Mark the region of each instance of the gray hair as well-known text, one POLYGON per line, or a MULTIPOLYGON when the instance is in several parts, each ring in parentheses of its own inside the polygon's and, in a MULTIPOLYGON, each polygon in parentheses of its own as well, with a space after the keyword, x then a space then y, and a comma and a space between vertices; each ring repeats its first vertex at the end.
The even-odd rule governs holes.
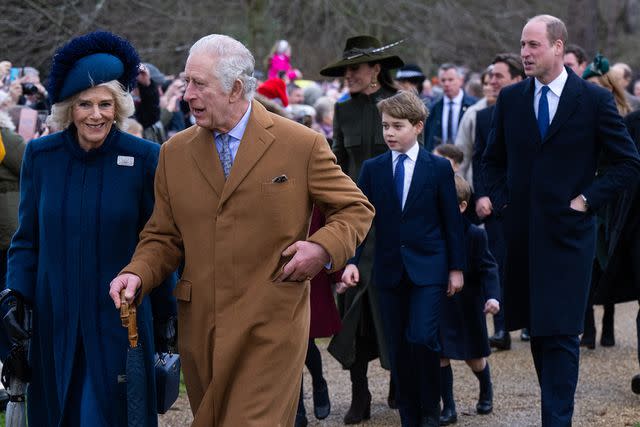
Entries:
MULTIPOLYGON (((118 128, 122 130, 126 130, 126 119, 134 114, 135 110, 134 102, 132 97, 117 80, 112 80, 92 87, 104 87, 108 89, 114 97, 115 107, 115 123, 118 128)), ((46 120, 47 125, 54 127, 56 129, 65 129, 73 122, 72 113, 72 107, 77 100, 84 91, 52 105, 51 113, 46 120)))
POLYGON ((325 116, 332 112, 334 108, 335 102, 332 98, 326 97, 320 97, 316 102, 313 107, 315 108, 316 112, 316 120, 319 124, 323 120, 325 116))
POLYGON ((199 52, 205 52, 217 58, 217 67, 213 71, 214 75, 220 82, 222 87, 227 93, 231 92, 233 85, 236 80, 241 80, 243 87, 244 98, 249 101, 253 98, 257 85, 257 80, 253 75, 255 63, 254 57, 248 49, 240 42, 226 35, 213 34, 204 37, 194 43, 189 52, 189 55, 199 52))
POLYGON ((457 74, 460 78, 464 78, 465 76, 464 70, 460 67, 452 63, 444 63, 438 68, 438 72, 445 72, 451 69, 455 70, 457 74))

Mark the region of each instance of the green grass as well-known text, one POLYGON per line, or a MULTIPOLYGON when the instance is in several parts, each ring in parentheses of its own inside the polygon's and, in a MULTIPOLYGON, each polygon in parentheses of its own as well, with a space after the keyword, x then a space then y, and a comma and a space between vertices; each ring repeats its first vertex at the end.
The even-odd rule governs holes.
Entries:
MULTIPOLYGON (((186 387, 184 383, 184 379, 182 371, 181 371, 180 375, 180 379, 179 394, 180 395, 186 394, 186 387)), ((636 427, 640 427, 640 426, 636 426, 636 427)), ((2 425, 4 425, 3 423, 2 425)))

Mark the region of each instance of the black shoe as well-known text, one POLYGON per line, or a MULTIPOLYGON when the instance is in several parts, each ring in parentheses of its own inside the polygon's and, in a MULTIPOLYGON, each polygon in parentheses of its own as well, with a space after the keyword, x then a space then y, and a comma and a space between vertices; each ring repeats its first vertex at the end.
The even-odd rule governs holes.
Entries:
POLYGON ((511 350, 511 338, 509 332, 502 330, 501 331, 497 331, 494 335, 489 338, 489 342, 491 347, 495 347, 499 350, 511 350))
POLYGON ((423 416, 420 425, 420 427, 437 427, 441 425, 440 423, 439 410, 438 408, 437 414, 435 411, 433 414, 428 414, 423 416))
POLYGON ((368 389, 366 388, 357 391, 352 389, 352 400, 351 405, 343 420, 345 424, 349 425, 352 424, 358 424, 365 420, 370 419, 371 395, 368 389))
POLYGON ((296 417, 294 426, 297 427, 307 427, 308 423, 308 422, 307 418, 305 414, 298 414, 300 413, 296 414, 296 417))
POLYGON ((592 350, 595 349, 596 344, 595 343, 595 333, 590 333, 585 331, 585 332, 582 336, 580 342, 580 346, 585 347, 592 350))
POLYGON ((636 374, 632 379, 631 384, 631 388, 634 394, 640 394, 640 374, 636 374))
POLYGON ((526 342, 530 341, 530 336, 529 331, 527 328, 523 328, 521 331, 520 337, 521 341, 525 341, 526 342))
POLYGON ((314 414, 317 419, 321 420, 327 418, 330 413, 331 408, 327 384, 323 379, 323 386, 313 390, 313 394, 314 414))
POLYGON ((476 405, 476 410, 478 414, 482 415, 486 415, 491 413, 493 409, 492 400, 493 399, 485 399, 481 396, 478 401, 476 405))
POLYGON ((441 426, 445 426, 449 425, 454 424, 457 422, 457 414, 454 408, 443 408, 439 418, 439 425, 441 426))

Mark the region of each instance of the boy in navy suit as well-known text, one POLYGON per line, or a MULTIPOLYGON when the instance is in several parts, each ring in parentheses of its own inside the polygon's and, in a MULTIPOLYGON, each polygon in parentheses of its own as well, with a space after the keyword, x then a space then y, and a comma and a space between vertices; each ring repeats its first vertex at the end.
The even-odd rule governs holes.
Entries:
MULTIPOLYGON (((498 267, 488 248, 488 240, 485 231, 464 219, 464 235, 466 247, 467 267, 464 273, 465 286, 463 291, 443 303, 440 334, 442 347, 441 360, 441 394, 443 405, 440 421, 440 426, 454 424, 457 420, 457 416, 453 394, 453 376, 449 359, 464 360, 478 378, 480 385, 480 393, 476 408, 478 414, 489 414, 493 408, 493 395, 489 364, 485 358, 491 354, 486 325, 486 313, 496 314, 499 310, 500 289, 499 284, 498 267)), ((460 212, 465 213, 471 196, 471 189, 469 183, 456 174, 455 182, 460 212)))
MULTIPOLYGON (((397 387, 396 396, 403 427, 438 426, 440 413, 439 336, 439 323, 441 307, 446 294, 451 296, 462 289, 465 260, 462 218, 458 209, 453 170, 447 160, 434 156, 418 145, 417 138, 422 131, 427 112, 419 98, 411 92, 401 92, 377 104, 382 116, 383 136, 390 151, 364 162, 357 184, 376 208, 374 223, 376 230, 374 266, 374 291, 378 293, 380 313, 389 350, 392 377, 397 387)), ((344 270, 342 287, 355 285, 359 279, 358 262, 364 243, 344 270)))

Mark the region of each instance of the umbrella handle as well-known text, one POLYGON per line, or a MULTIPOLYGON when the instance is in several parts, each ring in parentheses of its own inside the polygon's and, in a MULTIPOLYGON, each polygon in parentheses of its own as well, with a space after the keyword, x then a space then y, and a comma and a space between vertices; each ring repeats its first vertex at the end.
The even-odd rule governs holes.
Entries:
POLYGON ((124 295, 124 288, 121 292, 121 300, 120 317, 123 327, 127 328, 128 332, 128 336, 130 347, 133 348, 137 347, 138 343, 137 316, 137 311, 135 303, 128 303, 124 295))

